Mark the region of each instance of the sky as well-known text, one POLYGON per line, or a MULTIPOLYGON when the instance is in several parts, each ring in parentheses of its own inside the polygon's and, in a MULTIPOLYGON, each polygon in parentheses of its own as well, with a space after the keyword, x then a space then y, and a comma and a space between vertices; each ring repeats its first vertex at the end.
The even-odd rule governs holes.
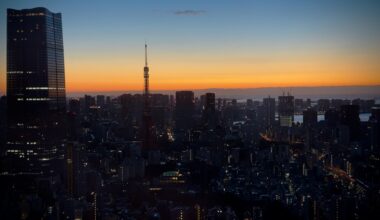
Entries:
POLYGON ((128 0, 67 0, 63 1, 55 0, 46 1, 30 0, 0 0, 0 94, 4 94, 6 87, 6 8, 18 9, 38 7, 47 7, 51 12, 62 12, 65 63, 66 85, 67 92, 143 90, 144 42, 148 42, 148 55, 150 71, 150 85, 152 90, 172 90, 218 88, 296 87, 305 86, 376 85, 380 85, 380 0, 321 0, 315 1, 293 0, 128 0))

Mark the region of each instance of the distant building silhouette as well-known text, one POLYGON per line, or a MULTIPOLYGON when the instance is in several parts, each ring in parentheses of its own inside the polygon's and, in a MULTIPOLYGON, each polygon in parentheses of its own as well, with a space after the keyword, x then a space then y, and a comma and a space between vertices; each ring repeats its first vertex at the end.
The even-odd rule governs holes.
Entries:
POLYGON ((202 102, 203 106, 202 112, 203 122, 207 125, 212 127, 216 125, 216 120, 215 101, 215 93, 207 93, 201 97, 204 97, 203 104, 202 102))
POLYGON ((263 121, 263 126, 264 124, 265 128, 269 128, 275 125, 275 99, 270 97, 263 99, 263 105, 259 107, 260 112, 259 119, 263 121))
POLYGON ((316 126, 318 121, 318 118, 317 111, 313 109, 309 108, 303 111, 303 126, 307 128, 312 128, 316 126))
POLYGON ((336 127, 339 120, 339 113, 335 108, 331 108, 327 110, 324 115, 325 115, 325 120, 328 126, 331 127, 336 127))
POLYGON ((380 107, 373 107, 372 109, 371 116, 369 121, 370 125, 370 132, 371 146, 371 150, 373 151, 380 152, 380 107))
POLYGON ((349 141, 358 141, 360 136, 360 125, 359 110, 359 106, 357 105, 342 105, 340 111, 340 126, 341 130, 344 130, 344 128, 347 128, 349 141))
POLYGON ((63 120, 66 106, 65 83, 62 28, 61 13, 53 13, 44 8, 34 8, 21 10, 7 9, 7 88, 8 126, 7 145, 4 154, 9 161, 8 171, 34 172, 41 165, 47 163, 56 157, 60 147, 59 142, 60 138, 63 134, 63 120))
POLYGON ((105 96, 103 95, 97 95, 96 98, 96 102, 97 106, 103 107, 104 106, 106 102, 105 101, 105 96))
POLYGON ((181 129, 188 129, 191 127, 192 123, 192 117, 194 113, 194 93, 191 91, 177 91, 176 94, 176 102, 175 113, 176 129, 180 130, 181 129))
POLYGON ((291 127, 294 120, 294 96, 292 96, 288 94, 288 95, 279 96, 278 110, 279 116, 280 126, 283 127, 291 127))

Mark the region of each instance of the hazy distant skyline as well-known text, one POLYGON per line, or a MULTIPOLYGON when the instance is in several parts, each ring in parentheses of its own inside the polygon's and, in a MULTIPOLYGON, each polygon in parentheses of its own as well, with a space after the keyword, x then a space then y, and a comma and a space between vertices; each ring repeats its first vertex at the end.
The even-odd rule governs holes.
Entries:
POLYGON ((259 1, 239 0, 235 1, 219 0, 204 1, 200 0, 122 1, 96 1, 92 0, 74 1, 48 1, 6 0, 0 2, 0 94, 4 94, 6 69, 6 8, 20 9, 38 7, 45 7, 53 12, 62 12, 66 76, 66 87, 68 92, 131 90, 143 90, 144 41, 148 41, 149 49, 150 82, 152 90, 168 90, 222 88, 276 87, 350 85, 380 85, 380 1, 372 0, 325 0, 317 1, 275 0, 259 1))
MULTIPOLYGON (((200 96, 210 92, 215 94, 217 98, 228 98, 242 100, 246 99, 261 100, 269 96, 275 98, 284 94, 290 94, 297 98, 305 99, 310 98, 311 100, 326 99, 351 99, 349 100, 358 99, 373 99, 380 104, 380 85, 376 86, 334 86, 312 87, 268 87, 254 88, 232 89, 208 88, 210 89, 197 89, 193 90, 196 97, 200 97, 200 96)), ((136 94, 141 94, 141 90, 123 90, 117 91, 102 91, 70 92, 66 95, 70 98, 81 97, 85 95, 105 95, 115 97, 125 93, 136 94)), ((154 90, 150 93, 158 93, 175 95, 176 90, 154 90)))

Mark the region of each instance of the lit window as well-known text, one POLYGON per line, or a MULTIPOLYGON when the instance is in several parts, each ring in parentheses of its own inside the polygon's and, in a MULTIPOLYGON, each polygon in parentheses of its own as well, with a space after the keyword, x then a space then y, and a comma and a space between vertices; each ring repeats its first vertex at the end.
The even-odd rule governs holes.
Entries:
POLYGON ((47 90, 50 88, 46 87, 26 87, 26 90, 47 90))

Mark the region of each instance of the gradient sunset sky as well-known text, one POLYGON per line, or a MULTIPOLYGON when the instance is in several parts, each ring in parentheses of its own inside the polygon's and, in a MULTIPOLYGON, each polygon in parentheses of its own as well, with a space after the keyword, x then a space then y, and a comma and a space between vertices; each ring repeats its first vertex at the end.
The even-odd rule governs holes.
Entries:
POLYGON ((66 87, 68 92, 99 91, 114 91, 139 90, 143 88, 144 40, 148 41, 151 88, 157 90, 216 88, 240 88, 284 86, 373 85, 380 85, 380 0, 277 0, 118 0, 75 0, 52 0, 48 1, 26 0, 0 0, 0 93, 4 94, 6 83, 6 8, 19 9, 37 7, 45 7, 53 12, 62 12, 65 56, 66 87))

